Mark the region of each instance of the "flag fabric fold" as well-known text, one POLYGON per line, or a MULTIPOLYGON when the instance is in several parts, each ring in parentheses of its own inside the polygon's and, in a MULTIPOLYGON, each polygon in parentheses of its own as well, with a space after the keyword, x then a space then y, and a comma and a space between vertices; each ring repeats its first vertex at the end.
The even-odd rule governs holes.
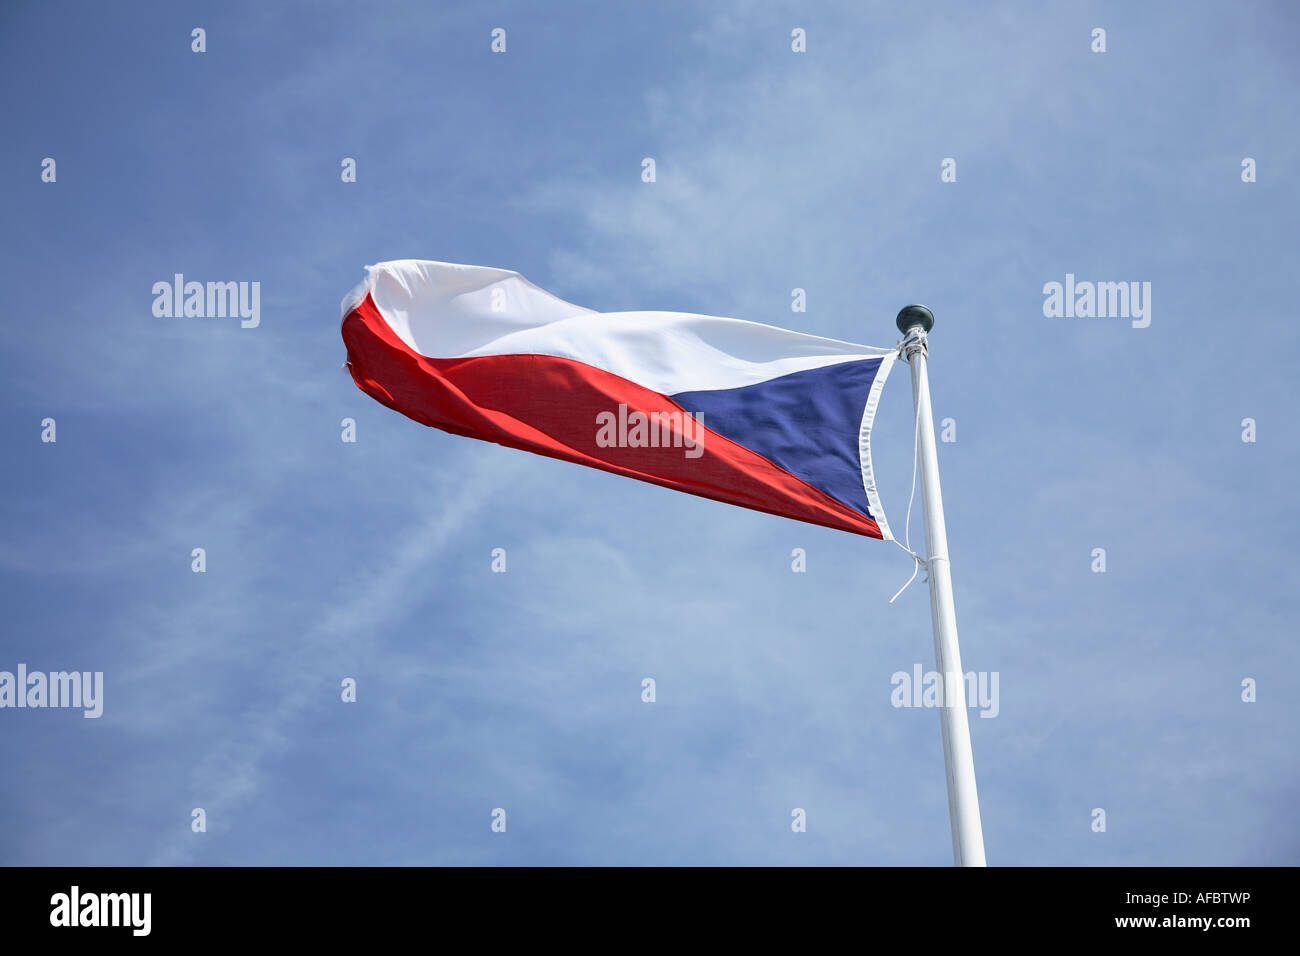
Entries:
POLYGON ((862 346, 736 319, 670 312, 597 312, 563 301, 508 270, 419 260, 397 260, 368 266, 366 278, 343 299, 342 333, 354 382, 368 395, 418 422, 446 431, 557 458, 751 509, 892 541, 874 481, 870 451, 871 423, 896 350, 862 346))

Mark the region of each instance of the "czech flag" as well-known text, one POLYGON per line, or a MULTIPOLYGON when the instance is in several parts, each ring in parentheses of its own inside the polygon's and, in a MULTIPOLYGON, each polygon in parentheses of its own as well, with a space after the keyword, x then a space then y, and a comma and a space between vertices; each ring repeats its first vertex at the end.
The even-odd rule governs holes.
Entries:
POLYGON ((739 506, 885 540, 892 540, 874 481, 870 451, 872 420, 897 351, 832 340, 742 320, 669 312, 598 313, 556 298, 510 270, 401 259, 367 267, 367 276, 343 301, 342 331, 351 375, 364 393, 416 421, 445 431, 550 456, 739 506))

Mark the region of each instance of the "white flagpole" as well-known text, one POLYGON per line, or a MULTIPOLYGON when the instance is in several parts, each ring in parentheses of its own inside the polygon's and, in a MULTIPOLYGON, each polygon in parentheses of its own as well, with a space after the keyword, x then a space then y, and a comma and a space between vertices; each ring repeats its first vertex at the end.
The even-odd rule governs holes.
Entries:
POLYGON ((964 675, 960 657, 951 582, 950 566, 936 452, 927 368, 928 357, 927 336, 935 321, 932 312, 924 306, 909 305, 899 313, 895 324, 904 335, 903 349, 911 369, 926 536, 926 554, 937 670, 941 677, 941 723, 955 864, 959 866, 986 866, 986 862, 967 714, 964 675))

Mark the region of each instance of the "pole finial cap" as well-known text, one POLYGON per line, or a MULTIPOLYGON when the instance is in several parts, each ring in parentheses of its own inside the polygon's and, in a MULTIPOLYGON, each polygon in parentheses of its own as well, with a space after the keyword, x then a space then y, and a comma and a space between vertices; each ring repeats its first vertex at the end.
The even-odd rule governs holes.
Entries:
POLYGON ((905 307, 897 314, 896 324, 900 332, 906 335, 914 326, 919 326, 928 334, 934 326, 934 316, 930 309, 922 305, 914 304, 905 307))

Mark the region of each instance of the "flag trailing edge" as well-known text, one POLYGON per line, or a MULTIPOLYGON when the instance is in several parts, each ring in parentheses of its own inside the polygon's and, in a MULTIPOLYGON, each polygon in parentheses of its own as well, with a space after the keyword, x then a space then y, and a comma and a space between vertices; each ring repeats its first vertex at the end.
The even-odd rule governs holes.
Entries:
POLYGON ((509 270, 408 259, 366 266, 366 276, 342 301, 342 330, 350 371, 357 386, 379 402, 430 427, 588 466, 748 508, 884 540, 892 540, 873 475, 870 448, 872 421, 897 350, 863 346, 738 319, 669 312, 600 313, 563 301, 509 270))

